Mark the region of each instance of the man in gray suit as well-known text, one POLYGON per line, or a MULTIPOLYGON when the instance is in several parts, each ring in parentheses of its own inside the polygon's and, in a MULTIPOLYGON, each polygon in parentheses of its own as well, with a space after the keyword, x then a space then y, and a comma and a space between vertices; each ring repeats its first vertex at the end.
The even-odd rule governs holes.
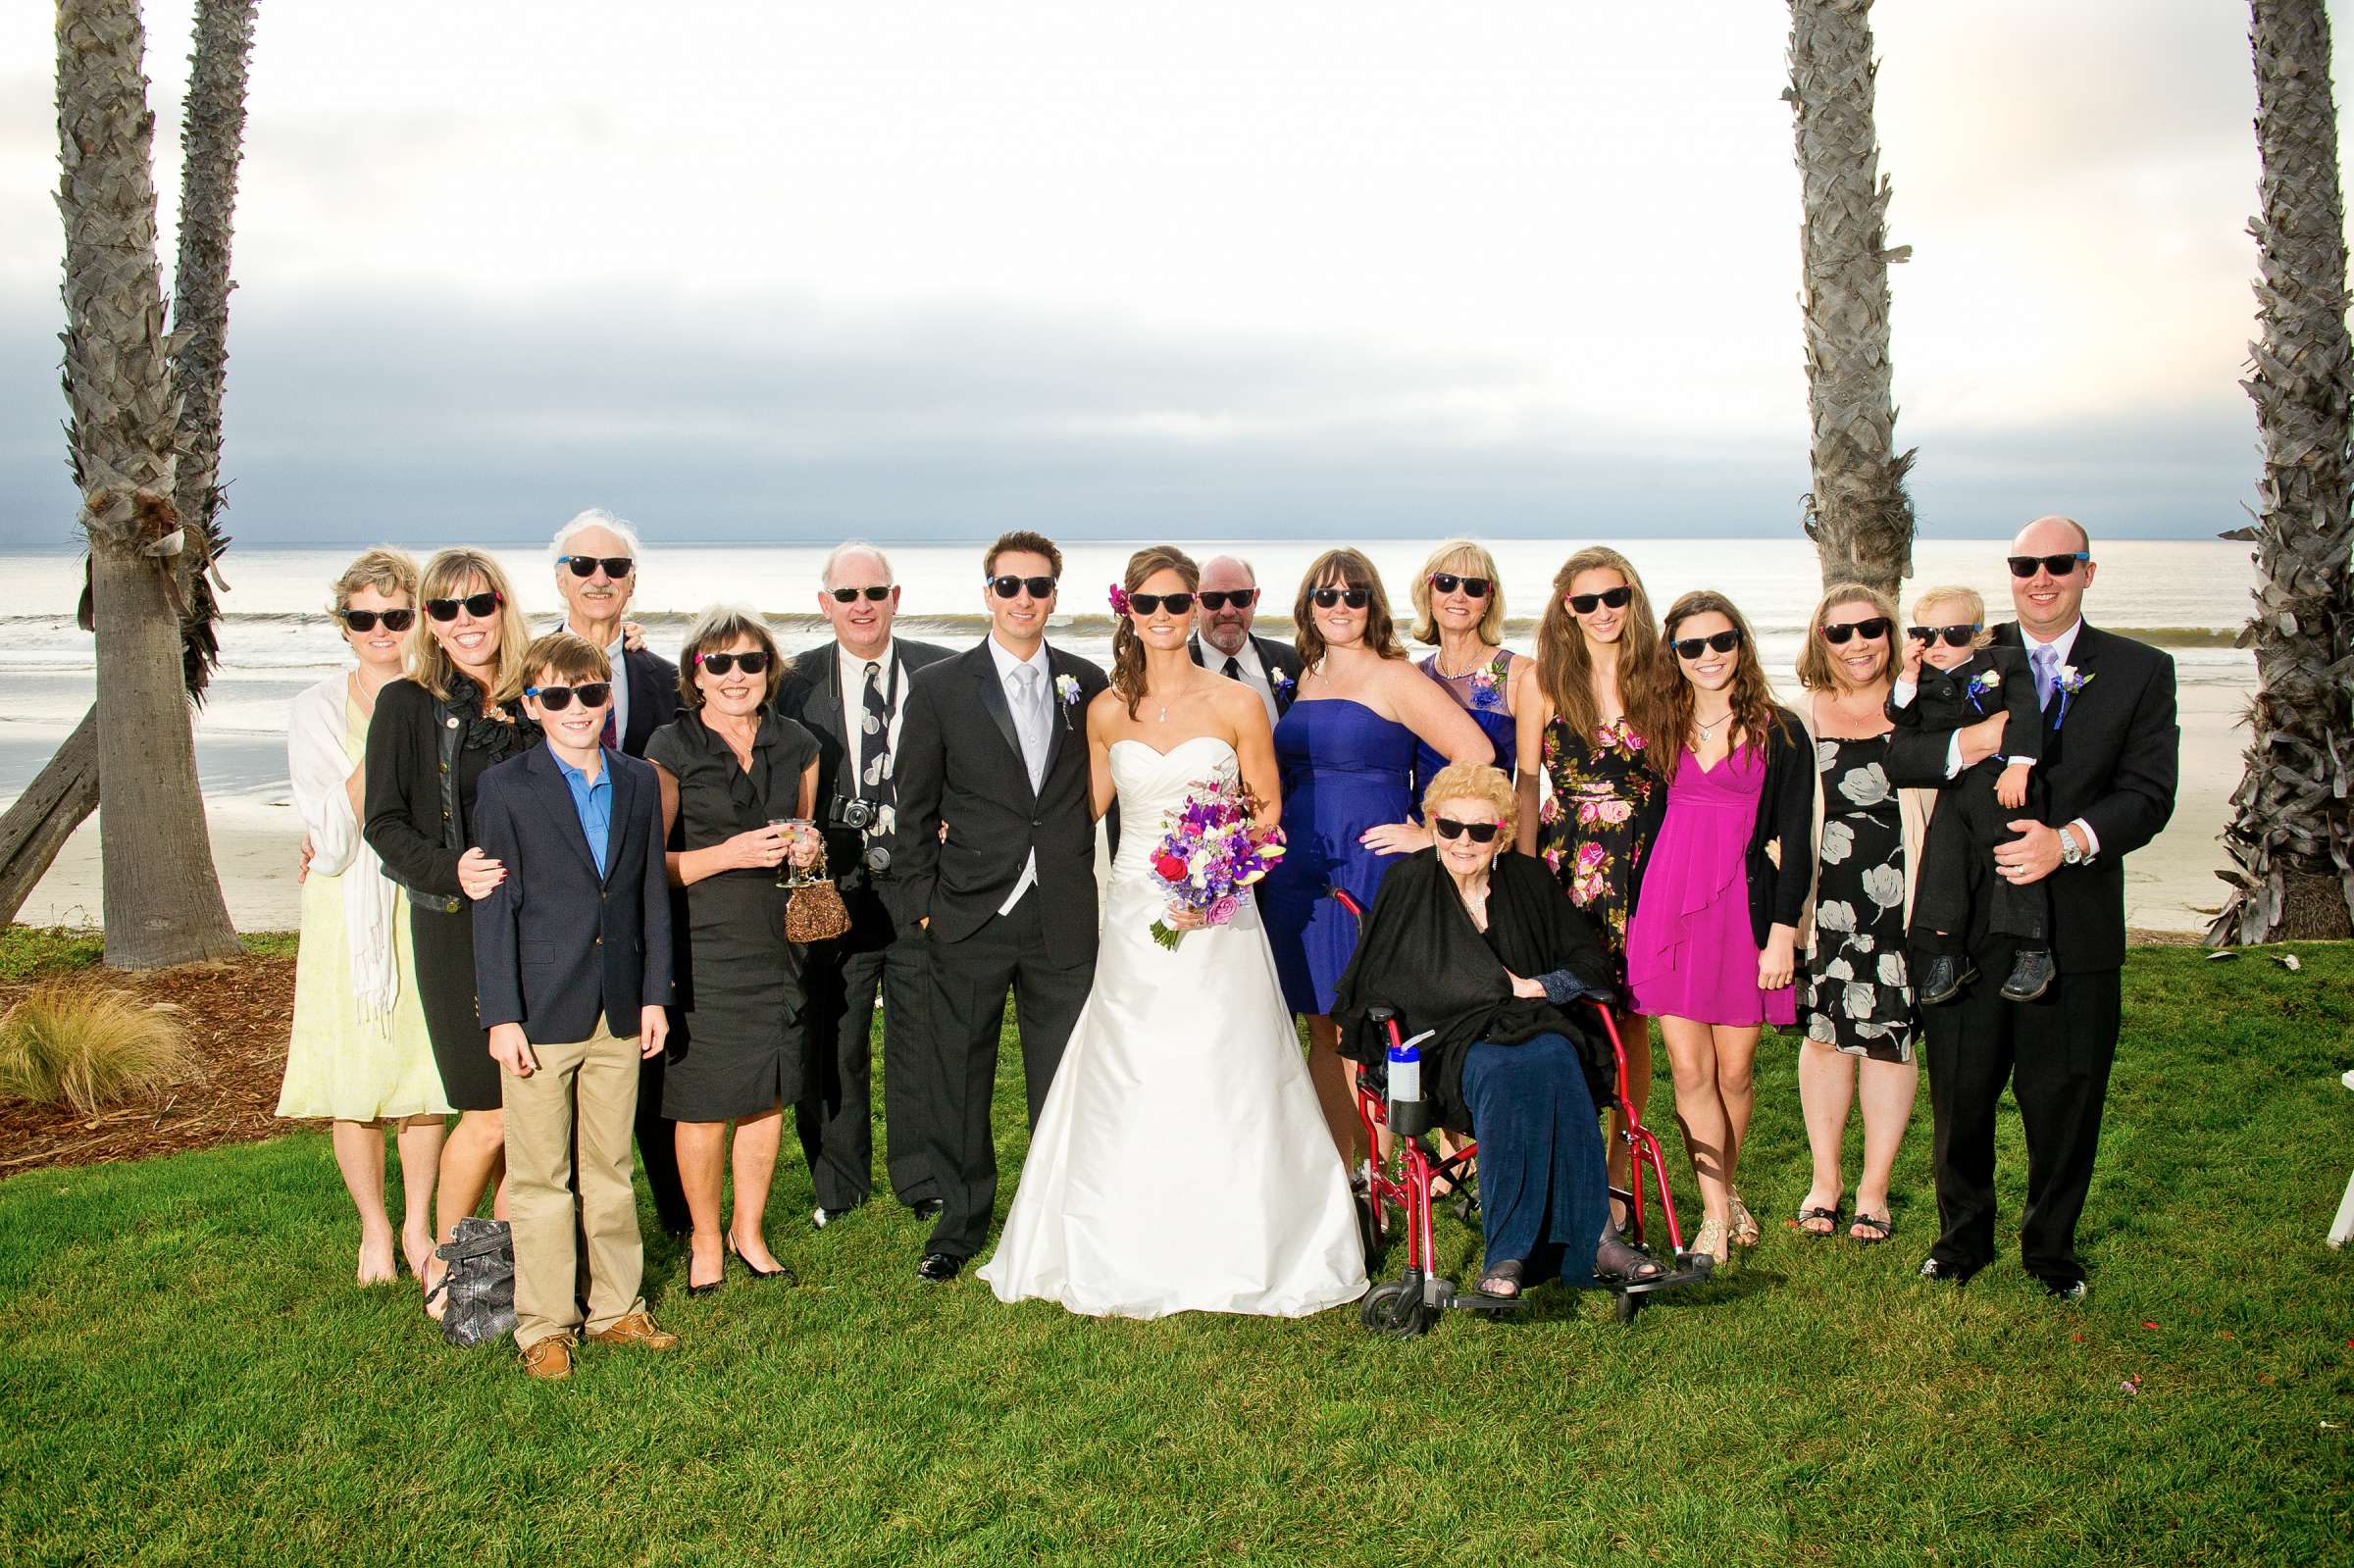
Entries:
POLYGON ((851 930, 836 941, 812 945, 805 974, 804 1092, 794 1118, 817 1192, 812 1222, 821 1228, 865 1200, 871 1191, 870 1043, 873 1009, 880 995, 885 1010, 886 1165, 894 1196, 922 1215, 936 1213, 942 1194, 924 1156, 930 1141, 922 1086, 930 991, 922 932, 900 929, 875 889, 888 861, 895 807, 893 764, 905 695, 914 672, 949 655, 952 650, 893 634, 900 594, 884 552, 857 540, 835 548, 824 565, 816 602, 836 635, 793 660, 776 699, 779 711, 807 727, 820 743, 816 811, 826 841, 828 867, 851 915, 851 930))
POLYGON ((1259 592, 1251 564, 1232 556, 1216 556, 1203 565, 1199 593, 1203 606, 1197 633, 1190 647, 1194 662, 1245 683, 1259 695, 1272 727, 1288 709, 1304 666, 1292 643, 1254 634, 1253 628, 1259 592))

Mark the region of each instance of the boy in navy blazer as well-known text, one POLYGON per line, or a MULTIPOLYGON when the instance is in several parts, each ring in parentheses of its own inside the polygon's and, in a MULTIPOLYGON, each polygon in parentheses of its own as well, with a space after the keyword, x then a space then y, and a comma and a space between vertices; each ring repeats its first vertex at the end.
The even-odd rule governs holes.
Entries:
POLYGON ((640 1061, 664 1049, 672 973, 670 911, 658 782, 650 765, 599 744, 612 694, 605 651, 568 632, 537 638, 526 654, 525 714, 543 729, 546 741, 490 770, 480 783, 472 823, 475 841, 505 875, 472 913, 480 1018, 501 1070, 510 1222, 516 1261, 516 1340, 531 1376, 568 1377, 575 1338, 669 1350, 678 1340, 655 1326, 640 1294, 643 1258, 631 1173, 640 1061), (587 1280, 581 1280, 575 1229, 587 1239, 587 1280))

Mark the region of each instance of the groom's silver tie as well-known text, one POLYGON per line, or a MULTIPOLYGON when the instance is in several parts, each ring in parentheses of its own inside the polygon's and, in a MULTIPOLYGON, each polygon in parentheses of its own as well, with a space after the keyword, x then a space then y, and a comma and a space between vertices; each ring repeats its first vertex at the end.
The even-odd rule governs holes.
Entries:
POLYGON ((1046 760, 1049 744, 1049 715, 1043 674, 1037 665, 1027 663, 1016 667, 1018 698, 1016 720, 1025 763, 1034 792, 1043 787, 1046 760))

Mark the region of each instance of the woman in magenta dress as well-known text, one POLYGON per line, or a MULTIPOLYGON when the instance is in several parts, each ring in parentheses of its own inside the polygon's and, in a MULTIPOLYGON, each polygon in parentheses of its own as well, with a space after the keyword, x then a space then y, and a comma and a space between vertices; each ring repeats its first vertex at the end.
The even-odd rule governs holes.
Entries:
POLYGON ((1377 574, 1363 554, 1344 548, 1320 555, 1304 578, 1294 613, 1304 669, 1297 695, 1274 732, 1287 853, 1261 885, 1261 909, 1287 1004, 1308 1020, 1310 1075, 1334 1141, 1353 1170, 1361 1153, 1350 1081, 1331 1015, 1336 987, 1355 948, 1356 921, 1328 895, 1338 887, 1368 910, 1392 857, 1429 845, 1429 832, 1408 819, 1416 741, 1426 741, 1451 761, 1488 762, 1493 748, 1464 710, 1406 659, 1377 574))
POLYGON ((1764 1024, 1793 1025, 1796 936, 1815 871, 1810 847, 1816 780, 1813 752, 1797 716, 1775 704, 1745 620, 1729 599, 1705 589, 1677 599, 1663 622, 1675 666, 1664 677, 1658 742, 1677 746, 1663 819, 1643 870, 1641 893, 1626 930, 1626 977, 1636 1011, 1658 1018, 1675 1082, 1677 1118, 1703 1198, 1704 1220, 1693 1246, 1723 1260, 1732 1241, 1754 1246, 1760 1232, 1735 1187, 1739 1152, 1751 1117, 1754 1056, 1764 1024))

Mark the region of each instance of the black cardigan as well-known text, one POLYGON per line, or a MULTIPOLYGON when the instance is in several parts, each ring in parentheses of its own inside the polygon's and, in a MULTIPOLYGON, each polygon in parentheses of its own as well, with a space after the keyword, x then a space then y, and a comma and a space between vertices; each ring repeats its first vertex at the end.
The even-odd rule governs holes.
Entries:
POLYGON ((389 879, 408 891, 415 906, 453 914, 466 907, 457 879, 457 864, 469 844, 468 822, 476 784, 488 768, 538 741, 538 728, 510 709, 511 723, 481 714, 479 688, 462 679, 446 703, 410 679, 388 683, 380 692, 370 724, 365 756, 365 839, 379 856, 389 879))
POLYGON ((1777 705, 1766 741, 1766 776, 1746 858, 1747 887, 1754 938, 1762 950, 1775 923, 1797 929, 1813 887, 1815 868, 1812 844, 1814 804, 1819 782, 1815 750, 1797 714, 1777 705), (1779 842, 1779 867, 1767 847, 1779 842))
POLYGON ((1366 1015, 1377 1004, 1397 1011, 1403 1037, 1436 1030, 1422 1048, 1425 1093, 1439 1126, 1468 1127, 1460 1087, 1464 1060, 1474 1043, 1517 1044, 1548 1032, 1563 1035, 1581 1047, 1589 1091, 1599 1106, 1612 1102, 1616 1064, 1590 1003, 1580 1000, 1563 1009, 1544 999, 1514 996, 1507 972, 1531 980, 1564 968, 1595 991, 1612 985, 1612 967, 1587 915, 1577 909, 1544 862, 1509 849, 1498 855, 1490 872, 1487 936, 1473 926, 1456 885, 1431 848, 1403 857, 1388 871, 1337 991, 1333 1015, 1342 1030, 1342 1054, 1367 1064, 1383 1058, 1388 1039, 1366 1015))

